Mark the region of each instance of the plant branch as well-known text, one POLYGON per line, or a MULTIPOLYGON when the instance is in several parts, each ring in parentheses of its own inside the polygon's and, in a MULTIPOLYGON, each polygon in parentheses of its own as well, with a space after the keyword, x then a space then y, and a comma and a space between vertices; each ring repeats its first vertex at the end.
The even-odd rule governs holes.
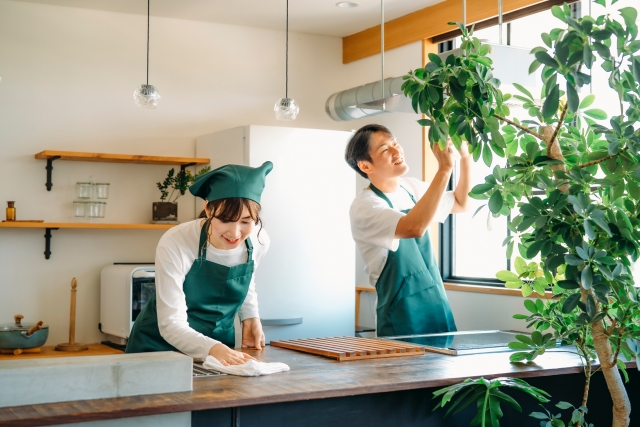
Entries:
POLYGON ((501 120, 519 129, 536 137, 541 140, 545 140, 543 135, 532 130, 528 128, 514 122, 508 119, 497 114, 492 115, 500 120, 501 120))
POLYGON ((577 166, 580 168, 583 168, 597 164, 604 162, 610 159, 614 158, 622 153, 628 149, 625 146, 618 154, 612 155, 610 155, 600 159, 591 161, 577 166))
POLYGON ((551 145, 556 138, 563 123, 566 117, 566 116, 568 109, 568 100, 562 111, 557 125, 549 141, 549 143, 547 151, 547 155, 549 155, 549 150, 550 152, 551 145))

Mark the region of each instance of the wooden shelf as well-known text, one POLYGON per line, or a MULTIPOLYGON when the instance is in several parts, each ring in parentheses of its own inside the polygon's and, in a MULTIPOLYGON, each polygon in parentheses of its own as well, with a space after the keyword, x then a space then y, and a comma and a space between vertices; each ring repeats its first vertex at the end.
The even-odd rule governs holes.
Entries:
POLYGON ((51 231, 61 229, 107 229, 152 230, 166 230, 176 225, 172 224, 151 224, 103 223, 72 223, 36 222, 0 222, 0 228, 41 229, 45 229, 45 259, 49 259, 51 254, 51 231))
POLYGON ((36 159, 48 160, 53 158, 61 160, 100 162, 124 163, 165 165, 201 165, 210 163, 210 159, 205 158, 172 157, 137 155, 115 154, 99 153, 77 152, 46 150, 34 155, 36 159))
POLYGON ((35 159, 47 160, 47 179, 46 186, 48 191, 51 191, 52 185, 52 180, 53 160, 59 160, 82 161, 97 162, 124 163, 143 164, 166 165, 179 165, 182 171, 189 166, 209 164, 211 159, 205 158, 171 157, 118 154, 77 152, 46 150, 39 153, 35 154, 35 159))
POLYGON ((0 222, 0 228, 30 228, 53 229, 146 229, 165 230, 176 226, 172 224, 138 224, 116 223, 62 223, 44 222, 40 223, 32 222, 0 222))

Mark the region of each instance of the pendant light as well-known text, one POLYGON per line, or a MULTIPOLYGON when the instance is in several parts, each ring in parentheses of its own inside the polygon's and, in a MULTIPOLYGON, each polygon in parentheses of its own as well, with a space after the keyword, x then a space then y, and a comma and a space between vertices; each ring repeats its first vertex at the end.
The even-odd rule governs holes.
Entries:
POLYGON ((142 84, 135 90, 133 95, 136 105, 143 108, 148 108, 155 109, 161 97, 154 86, 149 84, 149 37, 150 15, 150 0, 148 0, 147 45, 147 77, 146 84, 142 84))
POLYGON ((287 0, 286 7, 286 67, 285 90, 285 97, 278 100, 274 107, 275 114, 277 120, 290 121, 294 120, 299 112, 299 107, 294 99, 288 97, 288 18, 289 14, 288 11, 289 0, 287 0))

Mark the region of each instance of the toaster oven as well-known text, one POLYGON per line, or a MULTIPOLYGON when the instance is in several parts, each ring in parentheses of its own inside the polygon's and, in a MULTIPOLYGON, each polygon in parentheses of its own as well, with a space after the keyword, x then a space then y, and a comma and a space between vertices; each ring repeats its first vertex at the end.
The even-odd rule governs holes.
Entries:
POLYGON ((151 297, 155 294, 155 266, 151 264, 115 264, 104 267, 101 272, 100 295, 100 331, 111 336, 111 341, 125 345, 134 322, 151 297))

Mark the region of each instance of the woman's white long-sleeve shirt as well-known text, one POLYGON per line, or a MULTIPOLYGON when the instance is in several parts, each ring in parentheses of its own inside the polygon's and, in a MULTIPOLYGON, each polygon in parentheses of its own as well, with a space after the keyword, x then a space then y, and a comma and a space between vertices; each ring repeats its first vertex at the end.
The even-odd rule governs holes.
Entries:
MULTIPOLYGON (((202 219, 198 219, 171 228, 161 238, 156 251, 155 265, 156 275, 155 281, 159 332, 162 337, 170 344, 182 352, 192 357, 205 359, 211 347, 219 342, 196 331, 189 326, 187 319, 187 308, 183 285, 186 276, 198 256, 198 249, 202 219)), ((240 320, 259 317, 257 295, 255 288, 255 271, 269 247, 270 241, 266 231, 257 226, 250 236, 253 247, 254 273, 252 277, 247 295, 239 311, 240 320)), ((248 253, 245 243, 232 250, 219 250, 208 243, 206 257, 207 261, 231 267, 247 262, 248 253)))

